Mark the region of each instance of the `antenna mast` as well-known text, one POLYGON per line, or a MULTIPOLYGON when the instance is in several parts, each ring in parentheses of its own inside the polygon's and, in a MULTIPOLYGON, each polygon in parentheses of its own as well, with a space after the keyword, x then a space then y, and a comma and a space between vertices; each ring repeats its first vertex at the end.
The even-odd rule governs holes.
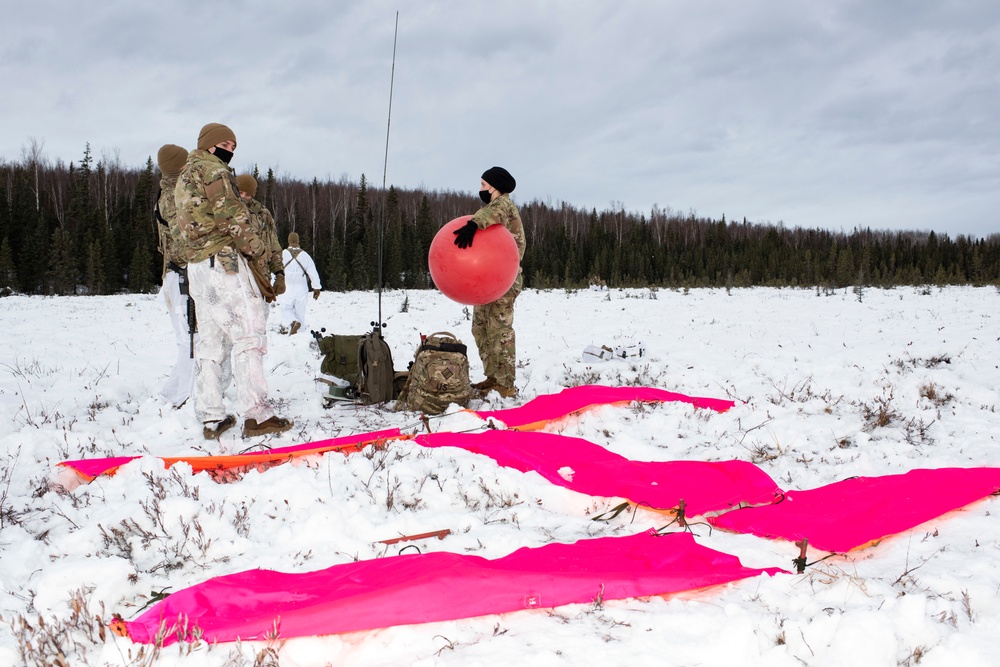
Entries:
POLYGON ((398 34, 398 21, 399 13, 397 10, 395 22, 389 101, 383 170, 383 179, 379 205, 378 226, 377 258, 378 276, 378 321, 372 323, 375 329, 381 336, 381 329, 385 326, 382 320, 383 257, 384 202, 386 194, 386 182, 390 126, 391 128, 391 115, 397 40, 398 34))

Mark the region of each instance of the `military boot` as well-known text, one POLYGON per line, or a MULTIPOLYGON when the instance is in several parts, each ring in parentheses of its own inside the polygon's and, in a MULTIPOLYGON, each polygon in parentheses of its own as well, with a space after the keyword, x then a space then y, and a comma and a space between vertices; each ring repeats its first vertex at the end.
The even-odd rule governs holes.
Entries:
POLYGON ((227 415, 222 421, 213 421, 205 422, 203 426, 203 435, 206 440, 216 439, 236 424, 236 418, 232 415, 227 415))
POLYGON ((491 376, 487 376, 483 381, 471 384, 472 388, 478 391, 488 391, 497 385, 497 382, 495 378, 491 376))
POLYGON ((507 386, 498 384, 493 388, 502 398, 509 398, 514 397, 517 393, 517 389, 513 386, 507 386))
POLYGON ((297 333, 300 329, 302 325, 297 321, 293 321, 291 324, 290 331, 289 335, 293 335, 297 333))

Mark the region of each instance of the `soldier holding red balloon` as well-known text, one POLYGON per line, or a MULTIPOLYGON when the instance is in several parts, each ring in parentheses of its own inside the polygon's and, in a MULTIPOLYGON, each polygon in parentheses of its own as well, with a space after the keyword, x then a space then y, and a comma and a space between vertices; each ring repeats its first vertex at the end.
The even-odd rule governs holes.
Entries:
MULTIPOLYGON (((482 360, 486 379, 473 385, 482 395, 494 389, 503 397, 515 396, 516 351, 513 324, 514 303, 523 286, 523 274, 519 265, 517 275, 507 292, 492 302, 473 306, 472 332, 482 360)), ((472 247, 476 232, 497 225, 504 225, 516 242, 519 262, 523 257, 526 245, 523 225, 516 207, 508 196, 516 186, 515 180, 505 168, 494 166, 482 173, 479 196, 486 205, 477 211, 455 234, 455 245, 462 250, 472 247)))

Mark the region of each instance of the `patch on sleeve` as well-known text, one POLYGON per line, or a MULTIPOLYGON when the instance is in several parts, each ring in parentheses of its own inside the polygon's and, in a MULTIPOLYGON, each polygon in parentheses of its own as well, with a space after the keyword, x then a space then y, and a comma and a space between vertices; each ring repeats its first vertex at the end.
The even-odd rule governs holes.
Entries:
POLYGON ((205 190, 207 198, 211 201, 217 199, 225 194, 225 187, 223 179, 218 179, 206 185, 205 190))

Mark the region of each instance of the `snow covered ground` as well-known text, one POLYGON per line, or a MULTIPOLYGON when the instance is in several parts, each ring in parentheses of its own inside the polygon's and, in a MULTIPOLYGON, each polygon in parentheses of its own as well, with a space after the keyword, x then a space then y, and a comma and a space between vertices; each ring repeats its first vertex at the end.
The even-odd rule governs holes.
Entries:
MULTIPOLYGON (((871 547, 811 565, 804 574, 765 576, 674 598, 629 599, 331 636, 236 644, 171 646, 158 652, 102 630, 113 612, 133 619, 152 596, 251 567, 308 572, 339 563, 396 554, 405 545, 497 558, 523 546, 637 532, 665 524, 664 515, 641 510, 602 524, 589 518, 621 501, 578 494, 464 451, 393 444, 383 452, 313 457, 222 485, 181 465, 167 471, 150 456, 86 485, 61 490, 60 460, 102 456, 236 453, 255 444, 281 446, 394 426, 417 430, 416 416, 376 407, 323 407, 316 378, 320 360, 307 333, 283 337, 272 312, 267 359, 272 399, 297 425, 281 437, 243 441, 235 428, 218 442, 203 440, 190 404, 175 412, 157 396, 174 356, 169 320, 158 296, 132 295, 85 298, 8 297, 0 300, 0 425, 0 665, 510 665, 587 665, 996 665, 1000 630, 1000 531, 993 515, 1000 507, 993 497, 871 547), (450 528, 448 537, 386 546, 378 540, 450 528)), ((481 408, 513 407, 537 395, 580 384, 636 384, 741 402, 724 415, 679 404, 599 408, 559 427, 635 460, 747 460, 758 464, 785 489, 808 489, 856 475, 884 475, 931 467, 1000 466, 998 294, 994 288, 905 288, 824 294, 792 289, 696 290, 526 291, 516 303, 520 397, 488 400, 481 408), (579 357, 589 344, 617 345, 643 340, 646 357, 586 366, 579 357)), ((383 293, 383 318, 397 369, 405 368, 422 333, 449 330, 471 345, 469 312, 435 292, 383 293)), ((310 306, 307 328, 363 334, 378 312, 375 293, 326 293, 310 306)), ((694 526, 698 543, 739 557, 745 566, 792 568, 795 545, 694 526)), ((436 431, 469 426, 466 414, 433 421, 436 431)), ((482 378, 479 359, 472 359, 473 381, 482 378)))

